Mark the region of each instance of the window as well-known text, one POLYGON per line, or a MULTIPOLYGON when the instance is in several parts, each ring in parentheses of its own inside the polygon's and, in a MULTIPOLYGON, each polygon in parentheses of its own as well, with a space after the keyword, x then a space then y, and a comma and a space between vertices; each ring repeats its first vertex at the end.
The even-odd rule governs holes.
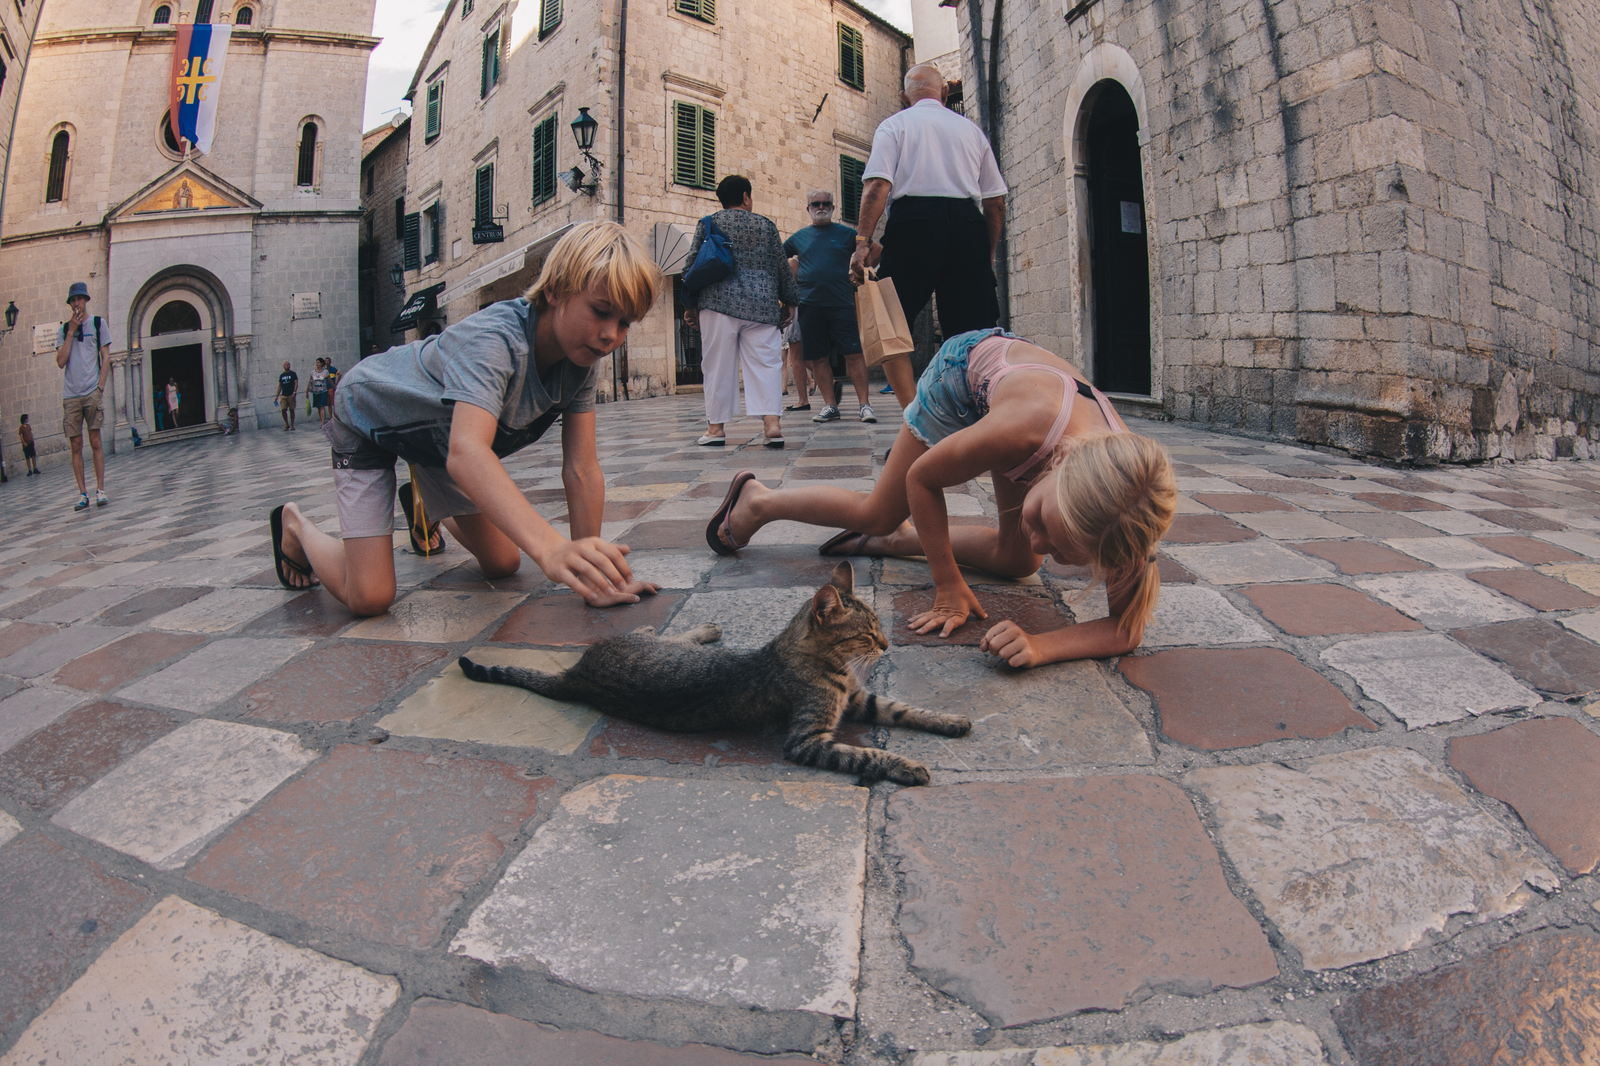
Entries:
POLYGON ((441 256, 441 225, 442 203, 437 203, 424 210, 421 224, 422 234, 425 244, 423 251, 423 263, 428 264, 438 262, 441 256))
POLYGON ((482 72, 480 90, 480 98, 486 97, 497 84, 500 76, 500 28, 497 24, 495 29, 484 37, 482 48, 482 72))
POLYGON ((253 10, 249 7, 243 7, 236 13, 235 20, 235 24, 239 26, 247 26, 253 24, 253 10))
POLYGON ((405 214, 405 202, 403 197, 395 200, 394 207, 396 232, 395 233, 396 240, 404 240, 405 214))
POLYGON ((160 25, 165 25, 170 23, 171 19, 171 10, 170 6, 164 4, 156 7, 153 14, 153 24, 160 25))
POLYGON ((6 63, 2 60, 0 60, 0 91, 3 91, 4 83, 6 78, 7 70, 6 63))
POLYGON ((474 5, 474 0, 462 0, 461 9, 461 18, 465 19, 472 13, 474 5))
POLYGON ((211 21, 213 6, 213 0, 198 0, 196 8, 194 22, 197 24, 209 23, 211 21))
POLYGON ((153 318, 150 333, 154 335, 160 335, 196 331, 203 328, 201 316, 194 306, 182 300, 174 300, 165 304, 158 310, 153 318))
POLYGON ((551 199, 556 196, 556 136, 557 118, 554 113, 535 125, 533 136, 532 157, 532 202, 536 205, 551 199))
POLYGON ((841 219, 845 224, 856 225, 859 221, 859 210, 863 188, 864 161, 845 155, 840 155, 841 219))
POLYGON ((46 203, 60 202, 64 199, 67 167, 69 159, 70 137, 66 130, 61 130, 55 136, 52 143, 47 183, 46 203))
POLYGON ((303 127, 299 148, 296 185, 302 187, 310 187, 315 185, 317 125, 313 122, 306 122, 303 127))
POLYGON ((365 194, 369 196, 373 194, 375 183, 375 168, 367 168, 365 175, 365 194))
POLYGON ((673 183, 703 189, 715 189, 715 114, 702 106, 681 102, 674 102, 673 137, 673 183))
POLYGON ((680 13, 710 23, 715 23, 715 0, 674 0, 674 7, 680 13))
POLYGON ((416 213, 404 215, 402 224, 404 269, 409 270, 419 269, 421 264, 420 249, 420 216, 416 213))
POLYGON ((476 170, 475 205, 474 224, 479 227, 493 222, 494 164, 491 163, 476 170))
POLYGON ((864 38, 860 31, 841 21, 838 25, 839 78, 848 85, 859 90, 864 90, 864 38))
POLYGON ((562 17, 562 0, 541 0, 540 12, 539 37, 542 40, 555 30, 560 24, 562 17))
POLYGON ((428 85, 426 101, 425 134, 425 143, 430 143, 439 136, 442 128, 442 110, 443 80, 439 79, 428 85))
POLYGON ((169 153, 174 156, 182 156, 182 146, 173 130, 170 109, 163 114, 161 122, 161 137, 162 143, 169 153))

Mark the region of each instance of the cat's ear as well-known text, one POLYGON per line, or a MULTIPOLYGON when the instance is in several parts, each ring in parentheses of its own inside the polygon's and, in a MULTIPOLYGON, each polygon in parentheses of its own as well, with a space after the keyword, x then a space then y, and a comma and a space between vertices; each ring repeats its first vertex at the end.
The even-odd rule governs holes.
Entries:
POLYGON ((846 560, 839 563, 833 570, 830 583, 834 587, 847 594, 854 595, 854 583, 853 568, 850 562, 846 560))
POLYGON ((844 607, 838 590, 832 584, 821 587, 814 595, 812 603, 812 612, 814 620, 826 624, 835 623, 844 613, 844 607))

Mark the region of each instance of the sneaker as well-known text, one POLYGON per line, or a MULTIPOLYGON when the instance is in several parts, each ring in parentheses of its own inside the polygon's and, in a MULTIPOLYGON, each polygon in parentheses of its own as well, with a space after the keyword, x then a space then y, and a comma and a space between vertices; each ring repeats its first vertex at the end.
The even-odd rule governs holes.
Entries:
POLYGON ((85 493, 79 496, 78 501, 74 504, 73 508, 74 512, 86 510, 89 506, 88 495, 85 493))
POLYGON ((836 406, 828 404, 816 415, 811 419, 815 423, 824 423, 839 420, 841 416, 836 406))
POLYGON ((877 420, 873 411, 870 405, 861 405, 860 412, 860 420, 864 423, 875 423, 877 420))
POLYGON ((109 504, 109 500, 103 490, 97 490, 96 497, 96 505, 102 507, 109 504))

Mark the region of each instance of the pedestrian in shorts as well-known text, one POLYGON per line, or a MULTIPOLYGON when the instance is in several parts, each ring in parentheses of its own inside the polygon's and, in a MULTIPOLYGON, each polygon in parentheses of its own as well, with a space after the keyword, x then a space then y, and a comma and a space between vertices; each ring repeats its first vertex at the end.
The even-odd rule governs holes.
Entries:
POLYGON ((96 504, 104 507, 109 501, 104 491, 104 460, 101 437, 104 386, 109 375, 111 332, 109 326, 99 315, 88 315, 89 293, 85 282, 74 282, 69 289, 67 302, 72 308, 72 317, 60 329, 56 354, 57 367, 64 370, 63 393, 63 436, 67 438, 79 496, 72 510, 81 512, 89 507, 82 452, 83 439, 87 430, 96 482, 96 504))

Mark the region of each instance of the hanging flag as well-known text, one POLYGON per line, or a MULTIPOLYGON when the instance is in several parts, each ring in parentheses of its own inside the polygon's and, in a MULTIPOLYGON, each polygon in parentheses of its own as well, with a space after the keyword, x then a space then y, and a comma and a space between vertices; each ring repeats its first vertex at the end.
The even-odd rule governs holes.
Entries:
POLYGON ((181 24, 177 27, 170 88, 171 125, 175 137, 186 140, 202 154, 208 152, 212 143, 220 84, 232 28, 231 24, 181 24))

